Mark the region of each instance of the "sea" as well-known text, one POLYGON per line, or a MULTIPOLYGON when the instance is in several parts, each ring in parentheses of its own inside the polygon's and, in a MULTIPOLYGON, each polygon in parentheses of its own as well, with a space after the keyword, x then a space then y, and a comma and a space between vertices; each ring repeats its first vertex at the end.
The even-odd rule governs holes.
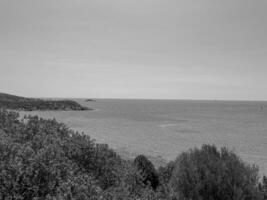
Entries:
POLYGON ((36 115, 45 118, 54 118, 60 122, 64 123, 70 128, 88 135, 98 143, 106 143, 123 157, 131 159, 140 154, 148 156, 156 166, 164 165, 169 161, 173 160, 183 152, 193 148, 198 148, 205 144, 214 144, 220 148, 225 146, 239 155, 245 162, 258 165, 261 175, 267 174, 267 102, 253 101, 239 101, 173 100, 161 100, 107 99, 95 99, 95 101, 86 101, 86 99, 74 99, 79 103, 94 110, 84 111, 43 111, 21 112, 21 115, 27 114, 36 115))

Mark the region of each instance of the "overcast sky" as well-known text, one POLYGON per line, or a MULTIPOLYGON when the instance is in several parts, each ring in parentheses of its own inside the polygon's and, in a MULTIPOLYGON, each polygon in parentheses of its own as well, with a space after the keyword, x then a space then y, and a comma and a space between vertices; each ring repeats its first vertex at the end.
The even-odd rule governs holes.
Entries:
POLYGON ((267 100, 267 0, 261 0, 44 0, 0 0, 0 91, 19 95, 37 97, 82 97, 105 98, 141 98, 218 99, 267 100))

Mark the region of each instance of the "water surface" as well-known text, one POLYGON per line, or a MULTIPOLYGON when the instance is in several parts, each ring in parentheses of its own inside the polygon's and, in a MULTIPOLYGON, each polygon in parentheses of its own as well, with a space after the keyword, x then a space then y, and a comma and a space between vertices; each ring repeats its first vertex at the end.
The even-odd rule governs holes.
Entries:
POLYGON ((93 111, 61 111, 29 112, 32 114, 37 114, 45 118, 55 118, 59 121, 65 123, 70 127, 74 129, 88 134, 98 142, 108 144, 122 154, 134 156, 142 153, 154 157, 161 157, 167 160, 175 159, 178 154, 193 147, 199 147, 205 143, 228 147, 235 150, 244 160, 259 165, 261 173, 267 174, 267 102, 249 102, 227 101, 198 101, 176 100, 125 100, 97 99, 96 102, 87 102, 83 99, 76 100, 83 105, 96 109, 93 111))

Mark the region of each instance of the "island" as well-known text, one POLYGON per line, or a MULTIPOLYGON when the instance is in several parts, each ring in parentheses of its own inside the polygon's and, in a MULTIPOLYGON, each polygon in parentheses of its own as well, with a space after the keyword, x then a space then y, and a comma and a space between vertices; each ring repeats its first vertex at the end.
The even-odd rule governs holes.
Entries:
POLYGON ((71 100, 48 100, 36 98, 30 98, 22 97, 4 93, 0 93, 0 108, 4 109, 29 111, 44 110, 65 110, 63 111, 72 110, 92 110, 92 109, 81 105, 75 101, 71 100))
POLYGON ((91 99, 86 99, 85 102, 95 102, 97 100, 91 99))

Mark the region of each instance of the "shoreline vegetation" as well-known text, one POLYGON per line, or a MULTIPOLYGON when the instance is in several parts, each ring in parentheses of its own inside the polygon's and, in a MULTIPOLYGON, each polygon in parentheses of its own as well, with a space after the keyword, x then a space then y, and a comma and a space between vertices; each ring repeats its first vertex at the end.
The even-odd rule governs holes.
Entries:
POLYGON ((267 177, 259 177, 258 167, 244 162, 232 151, 225 148, 218 149, 213 145, 203 145, 201 149, 194 148, 180 154, 175 160, 160 168, 156 168, 145 155, 139 155, 133 160, 124 160, 106 144, 98 144, 89 136, 69 129, 65 124, 49 119, 43 119, 37 116, 29 116, 20 117, 19 113, 0 109, 0 199, 31 200, 88 200, 135 200, 139 199, 148 200, 194 200, 202 199, 231 200, 263 200, 267 198, 267 177))
POLYGON ((35 98, 28 98, 2 93, 0 93, 0 108, 5 109, 21 111, 41 111, 56 110, 61 111, 78 110, 82 111, 83 110, 93 110, 93 109, 86 107, 85 107, 74 101, 70 100, 46 100, 35 98))
POLYGON ((257 166, 244 162, 238 155, 224 147, 220 149, 213 145, 205 144, 200 148, 193 148, 178 155, 174 161, 168 162, 165 166, 155 167, 150 158, 143 155, 138 155, 132 160, 125 159, 117 153, 106 144, 99 144, 93 139, 83 133, 76 132, 54 119, 45 119, 32 115, 19 116, 19 113, 9 110, 45 110, 49 109, 58 110, 66 109, 85 110, 82 106, 71 101, 47 101, 14 96, 0 93, 0 200, 117 200, 200 200, 204 199, 217 200, 267 200, 267 176, 259 177, 259 170, 257 166))

